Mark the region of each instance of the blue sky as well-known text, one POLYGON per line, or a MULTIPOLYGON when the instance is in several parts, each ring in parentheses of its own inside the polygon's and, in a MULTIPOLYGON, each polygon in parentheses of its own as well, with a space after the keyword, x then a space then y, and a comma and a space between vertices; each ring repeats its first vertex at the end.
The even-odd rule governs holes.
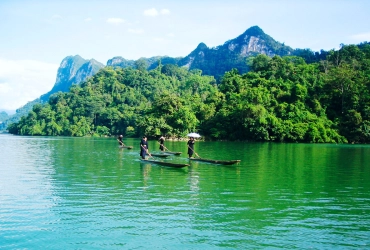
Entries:
POLYGON ((128 1, 120 0, 49 0, 0 0, 0 32, 1 36, 0 57, 0 109, 14 110, 37 98, 51 89, 55 82, 57 70, 62 60, 69 55, 79 55, 86 59, 94 58, 104 64, 114 56, 121 56, 127 59, 138 59, 142 57, 162 56, 183 57, 189 54, 201 41, 209 47, 217 46, 240 35, 251 26, 257 25, 267 34, 276 40, 294 48, 309 48, 315 51, 338 49, 340 44, 357 44, 364 41, 370 41, 370 1, 366 0, 252 0, 230 0, 226 1, 214 0, 163 1, 157 0, 128 1))

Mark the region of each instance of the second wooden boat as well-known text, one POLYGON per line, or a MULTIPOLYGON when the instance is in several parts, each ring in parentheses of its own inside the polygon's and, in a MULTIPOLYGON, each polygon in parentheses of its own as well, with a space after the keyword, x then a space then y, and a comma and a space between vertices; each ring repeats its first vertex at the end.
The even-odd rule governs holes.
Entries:
POLYGON ((168 158, 166 157, 171 156, 171 154, 161 153, 150 153, 150 155, 155 157, 168 158))
POLYGON ((208 162, 210 163, 226 165, 232 165, 236 163, 240 162, 240 160, 215 160, 211 159, 197 158, 189 158, 189 160, 194 161, 208 162))
POLYGON ((182 152, 175 152, 169 151, 165 151, 165 153, 175 155, 181 155, 182 152))
POLYGON ((167 162, 155 160, 141 159, 142 162, 146 162, 155 164, 165 166, 178 168, 182 168, 188 166, 189 166, 189 164, 177 163, 167 162))
POLYGON ((134 147, 132 146, 119 146, 120 148, 124 148, 131 149, 134 147))

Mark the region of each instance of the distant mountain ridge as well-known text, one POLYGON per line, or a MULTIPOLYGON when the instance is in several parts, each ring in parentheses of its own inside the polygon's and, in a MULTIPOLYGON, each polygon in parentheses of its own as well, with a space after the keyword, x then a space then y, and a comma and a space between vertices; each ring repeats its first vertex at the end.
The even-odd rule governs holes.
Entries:
MULTIPOLYGON (((188 68, 189 70, 200 69, 204 75, 213 75, 217 80, 226 72, 234 68, 238 69, 240 73, 244 73, 250 70, 246 62, 246 58, 260 54, 265 54, 271 57, 275 55, 283 56, 288 55, 293 55, 295 51, 290 47, 276 41, 257 26, 252 26, 239 36, 233 39, 227 41, 222 45, 212 48, 207 47, 207 45, 201 42, 188 56, 175 58, 167 56, 156 56, 148 58, 141 58, 137 60, 128 60, 120 56, 114 57, 108 60, 106 66, 126 68, 127 67, 137 67, 137 63, 144 63, 146 68, 149 70, 156 68, 160 62, 163 65, 172 64, 188 68)), ((31 102, 18 109, 15 114, 3 123, 0 129, 3 129, 7 123, 18 121, 20 117, 27 114, 35 104, 47 102, 50 96, 58 91, 67 92, 72 84, 78 84, 84 81, 89 77, 97 73, 101 68, 105 67, 105 65, 93 59, 89 60, 84 59, 78 55, 73 56, 68 56, 63 59, 58 70, 55 84, 50 91, 31 102)))
POLYGON ((179 61, 178 65, 187 67, 190 69, 199 69, 203 71, 203 74, 212 75, 218 78, 228 71, 234 68, 238 69, 241 74, 249 71, 248 65, 246 63, 246 58, 252 56, 259 54, 265 54, 271 57, 275 55, 284 56, 293 54, 294 50, 290 47, 276 41, 271 37, 266 34, 257 26, 253 26, 245 31, 243 34, 231 40, 226 41, 223 45, 218 46, 214 48, 208 48, 205 43, 200 43, 194 51, 193 51, 187 56, 179 61))
POLYGON ((166 56, 161 57, 159 56, 148 58, 141 58, 137 60, 127 60, 122 57, 115 57, 107 61, 107 66, 118 67, 135 67, 135 63, 139 60, 143 60, 146 62, 148 70, 155 68, 160 60, 162 65, 169 64, 174 64, 179 66, 188 68, 189 70, 196 69, 200 69, 206 75, 212 75, 218 78, 228 71, 234 68, 238 69, 240 73, 248 72, 249 68, 246 62, 246 58, 252 56, 259 54, 265 54, 271 57, 275 55, 283 56, 288 55, 293 55, 294 51, 292 48, 274 40, 273 38, 263 32, 263 30, 257 26, 253 26, 237 37, 227 41, 222 45, 212 48, 207 47, 207 45, 202 42, 188 55, 183 58, 173 58, 166 56))
MULTIPOLYGON (((203 74, 215 76, 217 78, 221 76, 226 72, 234 68, 238 69, 242 73, 246 73, 249 69, 245 58, 259 54, 265 54, 271 57, 275 55, 283 56, 293 54, 294 50, 290 47, 276 41, 271 37, 263 32, 263 30, 257 26, 252 26, 239 36, 233 39, 227 41, 222 45, 212 48, 207 47, 205 43, 200 43, 195 50, 185 57, 180 57, 176 58, 165 56, 156 56, 148 58, 141 58, 137 60, 128 60, 120 56, 114 57, 108 60, 106 66, 126 68, 127 67, 136 67, 138 62, 145 62, 145 66, 149 70, 156 68, 160 62, 162 65, 173 64, 190 69, 198 69, 202 70, 203 74)), ((78 84, 98 72, 101 68, 105 67, 105 65, 93 59, 89 60, 84 60, 79 54, 74 56, 68 56, 62 60, 61 64, 58 70, 55 84, 51 90, 40 97, 41 102, 45 102, 49 99, 50 95, 59 91, 66 92, 72 84, 78 84)))
POLYGON ((5 120, 9 118, 8 112, 7 114, 5 111, 0 111, 0 123, 1 123, 5 120))
POLYGON ((183 58, 174 58, 166 56, 158 56, 147 58, 141 58, 137 60, 128 60, 120 56, 117 56, 107 61, 107 66, 116 67, 126 68, 127 67, 136 67, 136 64, 140 61, 144 61, 146 64, 148 70, 154 69, 158 66, 158 62, 160 61, 162 65, 169 64, 179 65, 178 64, 178 62, 183 58))

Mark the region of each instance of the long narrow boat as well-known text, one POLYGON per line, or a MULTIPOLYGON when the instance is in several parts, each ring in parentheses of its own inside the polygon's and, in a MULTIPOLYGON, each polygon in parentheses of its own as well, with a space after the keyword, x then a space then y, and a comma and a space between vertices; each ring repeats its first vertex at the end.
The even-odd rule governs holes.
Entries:
POLYGON ((121 146, 123 145, 119 146, 119 148, 123 148, 132 149, 134 147, 132 146, 121 146))
POLYGON ((188 166, 189 166, 189 164, 177 163, 167 162, 155 160, 141 159, 142 162, 146 162, 160 165, 165 166, 178 168, 182 168, 188 166))
POLYGON ((175 152, 169 151, 165 151, 165 153, 175 155, 181 155, 182 152, 175 152))
POLYGON ((171 154, 161 153, 150 153, 150 155, 155 157, 168 158, 166 157, 171 156, 171 154))
POLYGON ((210 163, 226 165, 230 165, 240 162, 240 160, 215 160, 211 159, 197 158, 189 158, 189 160, 194 161, 208 162, 210 163))

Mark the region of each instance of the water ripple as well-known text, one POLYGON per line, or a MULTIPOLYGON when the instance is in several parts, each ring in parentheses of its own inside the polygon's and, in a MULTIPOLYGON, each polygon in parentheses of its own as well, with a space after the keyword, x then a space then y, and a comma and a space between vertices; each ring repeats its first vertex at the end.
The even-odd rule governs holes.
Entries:
MULTIPOLYGON (((112 140, 100 138, 77 138, 21 137, 0 135, 0 223, 0 249, 189 249, 334 249, 370 249, 370 170, 368 165, 348 165, 348 160, 338 160, 342 155, 366 158, 370 149, 364 146, 367 155, 350 154, 352 148, 345 147, 347 155, 342 153, 343 148, 323 145, 279 144, 216 143, 198 142, 199 154, 205 157, 241 158, 243 162, 234 166, 224 166, 196 163, 185 169, 175 169, 140 163, 137 151, 119 150, 112 140), (222 155, 220 148, 234 148, 229 155, 222 155)), ((170 144, 175 151, 182 151, 183 144, 170 144)), ((172 161, 187 162, 185 158, 173 156, 172 161)), ((354 158, 352 162, 362 162, 354 158)), ((133 146, 139 141, 132 141, 133 146)))

